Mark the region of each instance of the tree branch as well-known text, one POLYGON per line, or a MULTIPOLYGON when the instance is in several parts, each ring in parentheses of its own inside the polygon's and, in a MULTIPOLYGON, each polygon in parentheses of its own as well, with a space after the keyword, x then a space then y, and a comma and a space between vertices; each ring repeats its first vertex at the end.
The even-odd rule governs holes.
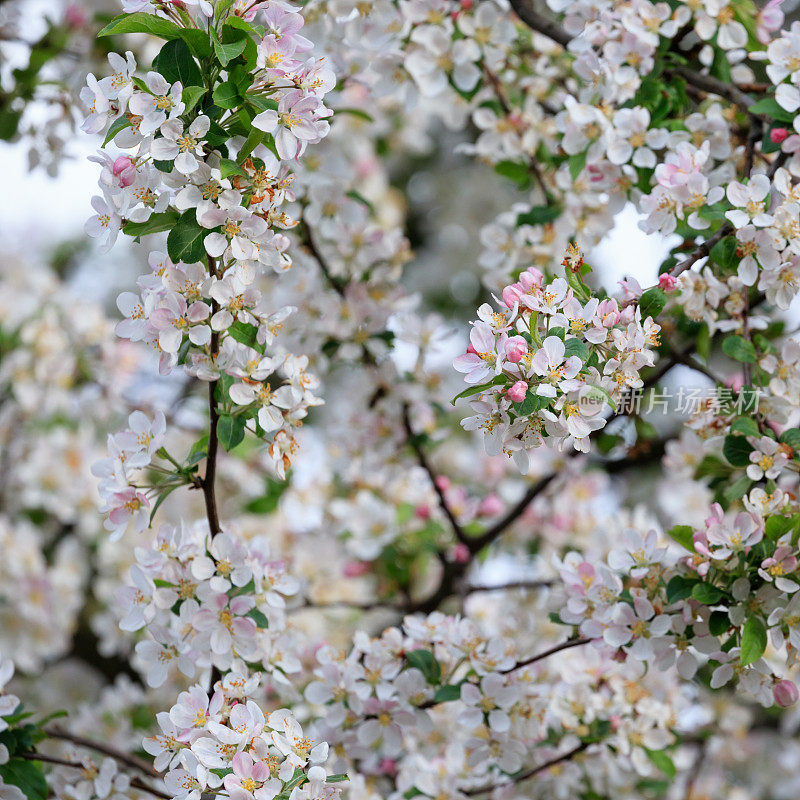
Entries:
MULTIPOLYGON (((215 490, 216 466, 218 451, 218 435, 217 426, 219 418, 216 400, 216 390, 220 380, 208 382, 209 427, 206 467, 205 476, 201 479, 200 483, 204 498, 209 529, 212 537, 218 534, 221 530, 219 520, 215 490)), ((210 354, 213 361, 217 358, 219 351, 219 333, 215 331, 211 334, 210 354)), ((216 261, 209 255, 208 260, 209 271, 212 277, 217 277, 216 261)), ((218 309, 218 303, 212 299, 212 316, 218 309)))
POLYGON ((575 647, 581 646, 594 640, 587 638, 579 638, 577 639, 571 639, 554 646, 547 650, 518 662, 511 667, 504 670, 499 671, 500 674, 507 674, 544 659, 556 653, 575 647))
POLYGON ((556 42, 566 48, 573 38, 556 22, 549 19, 535 10, 532 0, 510 0, 510 4, 521 21, 534 31, 556 42))
POLYGON ((149 777, 153 777, 157 775, 153 767, 137 757, 120 751, 103 743, 88 739, 63 730, 50 728, 43 732, 50 738, 69 742, 77 746, 92 750, 112 758, 140 772, 149 777))
MULTIPOLYGON (((588 748, 589 742, 584 742, 569 751, 525 772, 512 776, 511 783, 516 784, 524 781, 552 767, 571 759, 588 748)), ((474 796, 490 792, 508 784, 494 784, 492 785, 464 791, 463 793, 469 796, 474 796)))

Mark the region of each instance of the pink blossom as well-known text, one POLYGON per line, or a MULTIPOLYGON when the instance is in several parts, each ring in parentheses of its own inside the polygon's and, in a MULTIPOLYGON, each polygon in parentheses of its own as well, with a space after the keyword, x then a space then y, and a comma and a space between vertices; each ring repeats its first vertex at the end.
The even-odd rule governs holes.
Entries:
POLYGON ((796 685, 792 680, 785 679, 778 682, 773 689, 773 694, 776 704, 782 707, 788 707, 794 705, 797 701, 800 694, 796 685))

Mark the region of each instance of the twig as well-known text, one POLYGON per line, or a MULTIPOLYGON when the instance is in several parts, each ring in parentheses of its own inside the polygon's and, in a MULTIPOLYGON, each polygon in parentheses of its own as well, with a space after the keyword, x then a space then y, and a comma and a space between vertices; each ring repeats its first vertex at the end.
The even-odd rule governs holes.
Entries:
MULTIPOLYGON (((512 776, 511 783, 515 784, 526 780, 552 767, 571 759, 588 748, 589 742, 582 742, 581 744, 563 754, 525 772, 512 776)), ((476 789, 464 790, 464 794, 471 796, 487 793, 507 784, 492 784, 494 785, 482 787, 476 789)))
POLYGON ((403 423, 406 434, 407 442, 413 451, 419 464, 426 473, 436 493, 440 506, 450 525, 456 538, 460 542, 470 546, 470 540, 450 508, 444 493, 429 462, 425 453, 412 429, 408 404, 404 402, 402 410, 403 423))
POLYGON ((499 670, 499 674, 507 674, 544 659, 558 652, 583 645, 593 641, 591 638, 579 638, 577 639, 571 639, 554 646, 547 650, 518 662, 514 665, 504 670, 499 670))
POLYGON ((58 729, 51 728, 44 731, 49 738, 66 741, 81 747, 95 751, 110 757, 128 766, 141 772, 149 777, 154 777, 156 771, 148 763, 132 755, 124 753, 103 743, 92 740, 58 729))
POLYGON ((549 19, 535 10, 532 0, 510 0, 510 4, 520 20, 533 30, 560 44, 565 48, 569 45, 573 38, 556 22, 549 19))
MULTIPOLYGON (((37 761, 54 765, 59 766, 84 770, 87 768, 83 763, 75 762, 36 752, 37 753, 23 753, 15 755, 15 757, 31 761, 37 761)), ((145 791, 157 797, 167 800, 171 800, 172 796, 155 788, 149 786, 137 777, 133 776, 130 780, 130 785, 135 788, 145 791)))

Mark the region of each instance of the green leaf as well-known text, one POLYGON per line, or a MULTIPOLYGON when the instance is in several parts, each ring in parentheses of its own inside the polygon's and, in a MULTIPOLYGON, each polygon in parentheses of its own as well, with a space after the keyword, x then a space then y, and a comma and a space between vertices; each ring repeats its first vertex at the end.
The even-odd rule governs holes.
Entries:
POLYGON ((232 175, 238 175, 242 176, 246 175, 245 170, 234 161, 230 159, 220 159, 220 169, 222 178, 226 178, 232 175))
POLYGON ((423 649, 419 649, 406 653, 406 659, 409 666, 420 670, 430 684, 438 684, 441 678, 441 667, 431 651, 423 649))
POLYGON ((48 786, 44 776, 41 762, 16 758, 12 758, 6 764, 0 765, 0 775, 5 783, 17 786, 25 795, 28 800, 46 800, 48 793, 48 786))
POLYGON ((745 363, 755 363, 757 359, 756 351, 752 343, 738 335, 732 335, 725 338, 722 344, 723 350, 728 356, 737 361, 745 363))
POLYGON ((726 632, 730 627, 730 621, 727 612, 723 611, 713 611, 710 616, 708 624, 710 633, 715 636, 720 636, 726 632))
POLYGON ((201 86, 203 82, 202 74, 186 43, 180 39, 174 39, 165 43, 153 61, 153 69, 158 72, 170 83, 180 82, 184 88, 188 86, 201 86))
POLYGON ((564 357, 568 358, 576 355, 584 364, 589 359, 590 353, 589 349, 585 342, 582 339, 573 337, 565 340, 565 350, 564 357))
POLYGON ((725 594, 717 587, 707 583, 698 583, 693 586, 691 596, 692 598, 705 605, 716 605, 722 598, 725 594))
POLYGON ((245 506, 245 510, 249 513, 260 514, 272 514, 277 508, 281 497, 288 487, 288 483, 267 479, 266 494, 251 501, 245 506))
POLYGON ((243 441, 245 433, 245 418, 240 416, 221 415, 218 420, 217 425, 217 433, 220 444, 224 447, 226 451, 230 451, 243 441))
POLYGON ((536 412, 549 406, 551 402, 551 398, 541 396, 536 394, 535 392, 529 391, 524 400, 519 403, 513 403, 512 406, 518 415, 522 417, 526 417, 531 415, 536 412))
POLYGON ((730 428, 731 433, 738 433, 747 436, 760 436, 761 434, 757 423, 753 418, 742 416, 733 421, 730 428))
POLYGON ((169 209, 165 212, 152 214, 147 221, 138 223, 136 222, 129 222, 124 225, 123 232, 132 237, 137 237, 172 229, 179 218, 179 213, 173 209, 169 209))
POLYGON ((123 115, 114 121, 110 127, 103 142, 103 147, 104 147, 117 136, 116 135, 126 128, 130 127, 131 124, 127 117, 123 115))
POLYGON ((98 37, 131 33, 145 33, 167 39, 180 38, 180 28, 173 23, 161 17, 141 12, 124 13, 117 16, 97 34, 98 37))
POLYGON ((253 126, 237 156, 239 162, 243 162, 253 151, 256 147, 264 142, 266 137, 271 136, 263 132, 253 126))
POLYGON ((740 259, 737 253, 738 242, 734 236, 726 236, 714 245, 710 253, 710 259, 715 263, 722 267, 729 272, 735 271, 740 259))
POLYGON ((527 187, 530 183, 531 177, 530 172, 527 166, 518 162, 508 160, 504 160, 497 163, 494 168, 496 173, 511 180, 521 188, 527 187))
POLYGON ((251 348, 258 349, 259 346, 257 342, 258 327, 251 324, 245 323, 235 320, 233 324, 227 329, 228 334, 232 336, 237 341, 251 348))
POLYGON ((231 81, 227 81, 216 86, 213 92, 213 100, 216 105, 225 109, 234 109, 242 103, 243 99, 240 95, 237 87, 231 81))
POLYGON ((245 50, 246 42, 243 38, 238 41, 227 44, 221 44, 215 37, 213 44, 214 51, 217 58, 223 67, 227 67, 229 62, 241 54, 245 50))
POLYGON ((729 435, 725 437, 723 448, 723 454, 730 464, 736 467, 744 467, 750 465, 750 455, 753 450, 752 446, 744 436, 729 435))
POLYGON ((749 107, 749 112, 758 115, 764 115, 776 120, 786 122, 794 122, 794 114, 782 108, 773 97, 768 97, 760 100, 749 107))
POLYGON ((660 314, 666 304, 667 298, 666 293, 658 287, 654 287, 644 292, 639 301, 639 306, 642 318, 652 317, 655 318, 660 314))
POLYGON ((262 629, 269 629, 269 623, 267 617, 258 608, 253 608, 245 615, 253 619, 257 626, 262 629))
POLYGON ((560 206, 554 204, 546 206, 534 206, 529 211, 519 214, 516 221, 517 226, 524 225, 544 225, 552 222, 561 215, 562 211, 560 206))
POLYGON ((667 585, 666 590, 667 601, 669 605, 692 596, 691 595, 694 582, 680 576, 673 576, 667 585))
POLYGON ((745 475, 744 475, 723 491, 724 498, 729 502, 733 502, 742 498, 748 491, 752 483, 751 479, 745 475))
POLYGON ((667 535, 687 550, 691 552, 695 552, 695 549, 693 541, 693 530, 691 526, 685 525, 677 525, 667 531, 667 535))
POLYGON ((433 699, 434 703, 449 702, 459 700, 461 696, 461 690, 459 685, 448 684, 440 687, 436 692, 433 699))
POLYGON ((789 446, 795 451, 800 451, 800 429, 796 428, 790 428, 783 432, 779 438, 780 442, 789 446))
POLYGON ((187 263, 194 263, 204 260, 206 255, 204 244, 204 240, 209 231, 198 224, 195 209, 189 209, 183 213, 171 228, 167 241, 167 248, 169 256, 175 264, 181 261, 187 263))
POLYGON ((578 177, 585 167, 588 151, 584 151, 583 153, 571 155, 568 160, 569 170, 573 183, 578 177))
POLYGON ((327 783, 335 783, 340 782, 349 781, 349 777, 345 774, 333 774, 335 775, 328 776, 326 780, 327 783))
POLYGON ((204 95, 206 90, 201 86, 190 85, 184 87, 182 95, 182 100, 186 107, 184 113, 191 112, 204 95))
POLYGON ((456 395, 451 402, 454 405, 457 400, 478 394, 494 386, 501 385, 507 383, 509 379, 503 375, 498 375, 490 381, 482 384, 471 386, 456 395))
POLYGON ((760 617, 756 616, 751 616, 745 623, 742 633, 741 644, 741 665, 748 665, 760 660, 765 651, 767 643, 767 631, 760 617))
POLYGON ((796 521, 794 516, 790 517, 786 517, 779 515, 774 515, 767 518, 765 525, 765 535, 769 540, 776 541, 793 527, 796 521))
POLYGON ((645 748, 644 749, 648 757, 655 766, 671 779, 676 776, 676 768, 670 756, 663 750, 658 751, 645 748))

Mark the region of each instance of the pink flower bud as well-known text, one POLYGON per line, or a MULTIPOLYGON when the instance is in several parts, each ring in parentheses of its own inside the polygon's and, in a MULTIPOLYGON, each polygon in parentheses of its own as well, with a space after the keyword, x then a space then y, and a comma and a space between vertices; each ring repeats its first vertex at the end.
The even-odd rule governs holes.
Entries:
POLYGON ((620 316, 619 308, 616 300, 610 299, 606 299, 599 304, 597 310, 597 314, 600 318, 603 326, 609 329, 613 327, 619 322, 620 316))
POLYGON ((792 680, 785 679, 778 682, 773 688, 773 694, 776 704, 784 708, 794 705, 797 701, 800 694, 796 685, 792 680))
POLYGON ((622 717, 617 714, 612 714, 609 719, 611 726, 612 730, 614 731, 618 730, 622 723, 622 717))
POLYGON ((395 760, 389 758, 385 758, 381 760, 379 767, 380 772, 385 775, 393 776, 397 774, 397 765, 395 760))
POLYGON ((665 273, 659 276, 659 287, 664 291, 668 292, 674 290, 677 284, 677 279, 673 276, 668 273, 665 273))
POLYGON ((472 344, 470 343, 467 348, 466 352, 474 355, 478 355, 478 353, 472 344))
POLYGON ((350 561, 345 564, 343 568, 343 573, 344 577, 351 578, 359 577, 369 572, 370 568, 370 563, 365 561, 350 561))
POLYGON ((486 496, 481 502, 478 508, 478 514, 487 517, 498 515, 504 509, 504 505, 498 496, 492 493, 486 496))
POLYGON ((415 516, 419 519, 426 520, 430 519, 431 514, 430 507, 425 504, 419 504, 415 509, 415 516))
POLYGON ((515 336, 508 339, 505 346, 506 358, 513 363, 518 363, 527 351, 528 350, 527 343, 523 337, 519 336, 515 336))
POLYGON ((527 290, 534 286, 541 286, 544 282, 544 276, 542 272, 535 267, 531 266, 524 271, 519 277, 519 280, 523 287, 527 290))
POLYGON ((446 491, 451 487, 451 483, 448 477, 443 475, 441 475, 436 477, 435 482, 437 487, 442 491, 446 491))
POLYGON ((456 563, 463 564, 467 563, 470 559, 470 554, 469 549, 464 543, 460 543, 453 546, 449 552, 450 560, 456 563))
POLYGON ((119 179, 120 187, 126 187, 132 184, 135 179, 136 169, 132 160, 127 156, 120 156, 114 162, 112 169, 112 173, 119 179))
POLYGON ((789 134, 787 128, 775 128, 770 131, 770 139, 772 143, 777 145, 783 143, 787 138, 789 134))
POLYGON ((519 299, 523 292, 520 284, 512 284, 504 288, 502 292, 503 301, 508 308, 511 309, 518 303, 519 299))
POLYGON ((68 27, 74 30, 84 28, 88 21, 88 16, 85 9, 77 4, 71 4, 65 11, 65 22, 68 27))
POLYGON ((529 387, 525 381, 519 380, 507 390, 507 395, 512 402, 522 402, 525 398, 529 387))

